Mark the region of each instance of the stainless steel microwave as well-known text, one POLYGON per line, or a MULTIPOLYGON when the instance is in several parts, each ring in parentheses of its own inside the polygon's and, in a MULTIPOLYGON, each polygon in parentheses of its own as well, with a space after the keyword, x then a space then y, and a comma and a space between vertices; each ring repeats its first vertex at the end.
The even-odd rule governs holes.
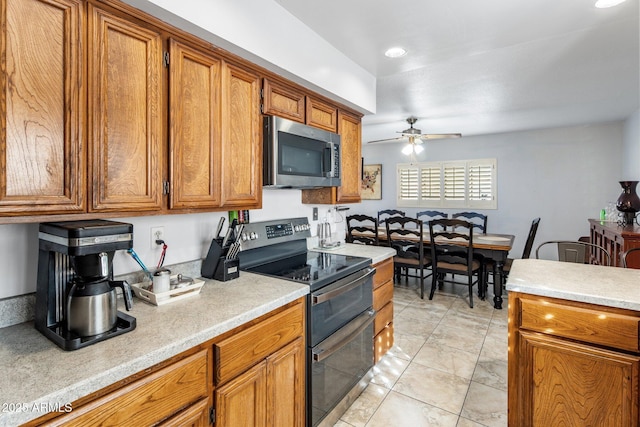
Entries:
POLYGON ((265 116, 263 126, 263 183, 264 187, 283 188, 311 188, 341 186, 341 140, 340 135, 282 118, 274 116, 265 116))

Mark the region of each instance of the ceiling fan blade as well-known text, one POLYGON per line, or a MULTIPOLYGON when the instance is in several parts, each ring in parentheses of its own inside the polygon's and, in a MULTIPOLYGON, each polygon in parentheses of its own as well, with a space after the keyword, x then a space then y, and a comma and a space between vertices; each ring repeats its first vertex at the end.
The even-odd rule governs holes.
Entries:
POLYGON ((449 133, 447 134, 423 134, 418 137, 421 139, 435 139, 454 138, 460 138, 462 135, 459 133, 449 133))
POLYGON ((393 138, 377 140, 369 141, 366 143, 374 143, 391 142, 401 140, 406 138, 404 137, 399 137, 397 138, 393 138))

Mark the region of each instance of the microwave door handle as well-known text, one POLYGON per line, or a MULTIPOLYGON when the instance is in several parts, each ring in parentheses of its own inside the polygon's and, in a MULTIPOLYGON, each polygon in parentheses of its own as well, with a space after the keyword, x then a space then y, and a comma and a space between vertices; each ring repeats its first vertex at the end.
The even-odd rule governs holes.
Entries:
POLYGON ((326 147, 324 151, 329 150, 329 152, 328 156, 325 156, 325 169, 327 165, 326 164, 328 160, 329 166, 329 170, 326 175, 328 177, 335 177, 335 163, 333 157, 335 148, 335 144, 332 142, 328 142, 326 147))

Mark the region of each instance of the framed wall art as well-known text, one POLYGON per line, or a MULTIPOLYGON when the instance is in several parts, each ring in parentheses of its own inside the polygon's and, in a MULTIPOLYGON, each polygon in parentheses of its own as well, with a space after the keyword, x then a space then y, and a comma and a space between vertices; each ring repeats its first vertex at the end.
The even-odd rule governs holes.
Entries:
POLYGON ((372 164, 370 165, 363 165, 363 174, 361 197, 364 200, 378 200, 382 199, 381 191, 382 173, 382 164, 372 164))

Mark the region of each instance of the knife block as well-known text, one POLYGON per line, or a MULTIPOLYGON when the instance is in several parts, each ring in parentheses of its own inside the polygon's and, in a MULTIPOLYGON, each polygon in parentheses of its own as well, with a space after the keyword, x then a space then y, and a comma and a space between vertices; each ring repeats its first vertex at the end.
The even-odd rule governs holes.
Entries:
POLYGON ((201 277, 223 281, 231 280, 239 277, 239 258, 227 259, 226 257, 229 247, 223 248, 222 245, 222 239, 213 239, 209 249, 207 255, 203 261, 201 269, 201 277))
POLYGON ((216 280, 222 281, 226 281, 234 279, 239 277, 239 258, 227 259, 223 256, 219 258, 219 261, 213 277, 216 280))

